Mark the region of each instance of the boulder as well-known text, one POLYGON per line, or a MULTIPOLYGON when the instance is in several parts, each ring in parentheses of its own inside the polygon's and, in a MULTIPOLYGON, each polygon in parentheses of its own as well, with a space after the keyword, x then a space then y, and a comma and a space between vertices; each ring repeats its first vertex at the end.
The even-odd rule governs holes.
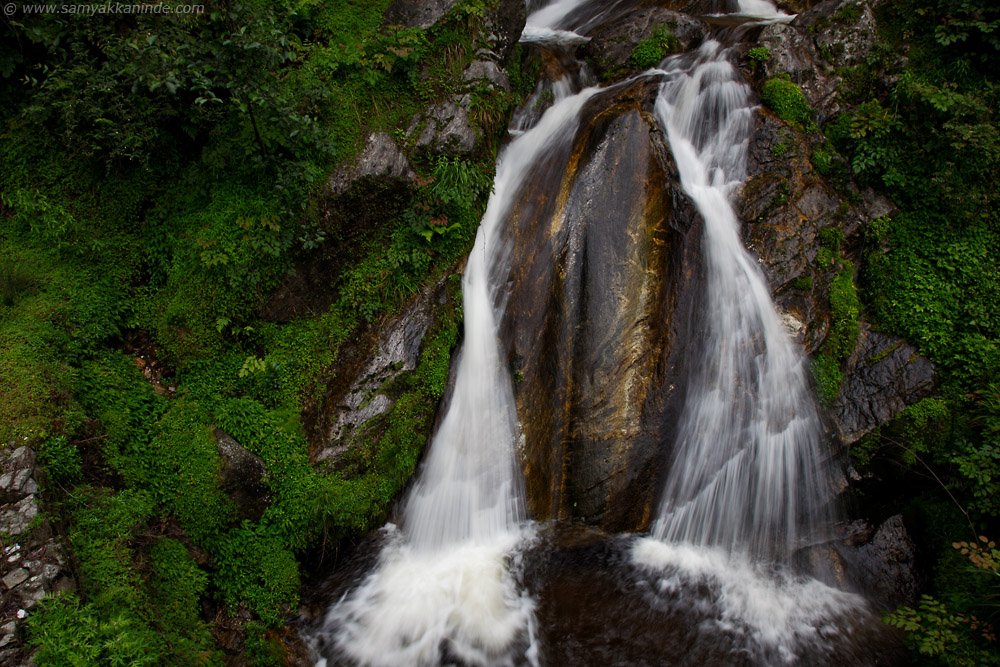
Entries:
POLYGON ((222 489, 235 504, 237 511, 237 516, 240 521, 259 521, 271 498, 271 492, 266 483, 267 471, 263 461, 241 445, 233 437, 216 428, 215 433, 221 464, 222 489))
POLYGON ((431 106, 425 114, 415 116, 407 132, 407 137, 419 129, 420 133, 415 143, 415 147, 429 150, 434 153, 469 154, 477 147, 478 134, 470 119, 471 95, 463 94, 431 106))
POLYGON ((344 363, 330 382, 323 407, 313 427, 319 443, 312 451, 313 463, 336 464, 339 457, 355 443, 353 436, 365 423, 388 412, 396 399, 381 391, 404 373, 415 370, 420 362, 421 346, 425 335, 435 321, 436 311, 448 296, 444 277, 435 284, 424 288, 416 298, 397 315, 383 325, 378 339, 373 343, 364 343, 347 358, 357 363, 344 363))
POLYGON ((459 0, 394 0, 384 12, 384 19, 386 24, 408 27, 425 28, 432 26, 452 8, 457 4, 459 0))
POLYGON ((888 611, 904 605, 911 605, 918 599, 920 588, 916 572, 916 549, 907 532, 901 514, 886 519, 877 529, 865 521, 855 521, 849 527, 849 534, 844 545, 837 550, 847 566, 844 570, 847 578, 847 583, 877 605, 879 610, 888 611))
POLYGON ((502 344, 514 376, 519 419, 524 431, 523 459, 531 513, 538 518, 578 518, 612 532, 641 529, 648 524, 666 457, 663 444, 674 441, 672 429, 680 409, 684 353, 696 298, 701 256, 698 240, 701 219, 676 185, 676 171, 650 109, 657 90, 656 81, 641 81, 619 92, 617 103, 598 100, 584 108, 578 136, 546 154, 527 179, 524 193, 514 206, 508 226, 511 248, 508 304, 500 324, 502 344))
POLYGON ((342 195, 363 179, 393 179, 408 183, 415 175, 407 157, 398 148, 391 137, 382 131, 369 135, 364 149, 355 161, 338 167, 329 178, 329 193, 334 196, 342 195))

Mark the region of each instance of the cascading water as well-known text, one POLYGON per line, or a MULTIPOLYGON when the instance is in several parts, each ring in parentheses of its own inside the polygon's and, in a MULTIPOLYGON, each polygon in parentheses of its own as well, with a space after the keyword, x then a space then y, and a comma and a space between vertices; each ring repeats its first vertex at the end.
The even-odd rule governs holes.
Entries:
MULTIPOLYGON (((851 608, 863 606, 861 599, 804 576, 791 574, 790 561, 798 550, 829 538, 831 485, 828 463, 821 452, 821 428, 807 380, 804 358, 788 340, 772 303, 764 276, 740 241, 740 223, 729 198, 743 181, 753 113, 748 88, 727 59, 721 43, 709 39, 694 57, 675 57, 663 62, 667 74, 656 103, 657 118, 665 128, 684 190, 704 219, 705 294, 700 348, 688 380, 688 389, 658 514, 649 539, 637 541, 632 554, 641 565, 667 573, 657 583, 659 594, 675 595, 702 584, 716 591, 713 615, 719 624, 751 634, 749 650, 763 663, 792 660, 798 646, 823 640, 819 628, 851 608)), ((742 10, 758 16, 772 5, 756 0, 742 10)))
POLYGON ((464 336, 457 363, 453 395, 403 510, 401 532, 389 525, 389 541, 380 555, 378 566, 359 587, 346 593, 328 612, 321 635, 326 635, 334 654, 364 665, 431 665, 458 660, 465 664, 494 665, 536 661, 533 645, 533 600, 518 591, 508 563, 517 546, 529 536, 517 452, 520 430, 513 398, 510 371, 500 359, 496 323, 502 315, 509 263, 500 228, 534 162, 575 135, 580 108, 597 90, 593 88, 571 95, 565 85, 556 85, 556 102, 533 126, 505 148, 498 161, 494 187, 463 277, 464 336))
POLYGON ((763 274, 741 244, 738 220, 728 198, 745 177, 746 152, 753 120, 748 86, 738 79, 719 42, 710 41, 701 47, 693 67, 680 58, 668 64, 669 80, 663 84, 655 108, 666 131, 679 169, 681 184, 705 220, 704 248, 706 280, 704 336, 698 364, 694 365, 670 471, 653 535, 663 541, 717 547, 759 559, 786 559, 801 543, 804 529, 827 525, 826 504, 829 486, 824 470, 818 416, 811 396, 803 360, 790 343, 772 304, 763 274))

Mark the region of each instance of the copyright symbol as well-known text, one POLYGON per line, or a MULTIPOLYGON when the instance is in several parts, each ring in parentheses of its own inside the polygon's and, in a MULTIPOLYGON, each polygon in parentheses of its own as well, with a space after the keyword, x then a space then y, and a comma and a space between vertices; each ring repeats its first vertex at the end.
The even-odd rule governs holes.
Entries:
POLYGON ((4 14, 8 16, 12 16, 16 10, 16 5, 13 3, 6 3, 3 8, 4 14))

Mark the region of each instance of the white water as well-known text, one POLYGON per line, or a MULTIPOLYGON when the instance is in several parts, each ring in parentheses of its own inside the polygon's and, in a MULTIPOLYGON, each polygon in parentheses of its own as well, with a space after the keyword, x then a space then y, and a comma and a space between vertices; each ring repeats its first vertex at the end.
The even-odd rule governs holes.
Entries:
POLYGON ((534 600, 519 591, 510 563, 517 558, 517 548, 531 535, 525 517, 523 484, 517 457, 520 432, 514 403, 510 373, 499 354, 497 324, 503 312, 509 250, 502 238, 502 225, 533 164, 546 153, 575 135, 580 109, 598 89, 590 88, 571 96, 559 88, 560 97, 533 127, 507 146, 499 158, 494 187, 463 277, 464 339, 459 355, 453 396, 404 507, 401 530, 388 526, 389 538, 374 572, 329 609, 322 631, 342 655, 362 665, 433 665, 458 659, 468 665, 499 665, 538 661, 534 644, 534 600))
POLYGON ((729 201, 732 191, 743 182, 753 112, 748 87, 726 60, 720 43, 708 40, 699 51, 694 65, 679 57, 665 63, 669 80, 662 85, 655 111, 667 132, 681 178, 681 184, 705 220, 703 247, 706 275, 703 346, 689 378, 688 393, 654 536, 665 541, 717 547, 757 558, 784 559, 804 543, 806 529, 824 523, 828 518, 824 511, 829 485, 825 475, 818 416, 808 384, 803 356, 789 342, 772 302, 764 276, 741 243, 739 221, 729 201))
POLYGON ((791 16, 776 9, 774 5, 768 0, 739 0, 738 4, 741 15, 756 17, 764 19, 776 20, 787 18, 791 19, 791 16))
MULTIPOLYGON (((803 645, 822 649, 824 632, 832 619, 863 606, 861 599, 808 577, 790 575, 787 565, 797 550, 827 538, 831 518, 828 508, 831 488, 817 411, 809 388, 804 358, 785 335, 762 272, 741 243, 739 220, 729 199, 746 177, 746 160, 753 115, 749 88, 728 61, 722 45, 710 39, 691 57, 673 57, 661 66, 668 72, 655 106, 658 119, 666 130, 684 189, 704 219, 705 294, 699 353, 693 356, 685 405, 681 416, 660 508, 650 537, 636 542, 632 552, 635 563, 658 577, 657 592, 688 591, 687 605, 701 582, 715 592, 702 611, 720 628, 749 635, 763 663, 792 661, 803 645)), ((743 11, 763 11, 756 0, 740 2, 743 11)))

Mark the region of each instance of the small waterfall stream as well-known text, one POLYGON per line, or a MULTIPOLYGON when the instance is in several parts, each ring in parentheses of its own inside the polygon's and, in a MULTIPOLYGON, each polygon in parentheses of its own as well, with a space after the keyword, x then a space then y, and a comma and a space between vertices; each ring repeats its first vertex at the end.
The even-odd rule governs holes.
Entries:
MULTIPOLYGON (((762 273, 741 243, 739 221, 730 200, 744 180, 754 108, 749 87, 728 59, 729 49, 710 38, 696 52, 667 58, 660 67, 606 88, 588 87, 588 68, 571 57, 571 49, 586 41, 586 27, 602 20, 625 0, 555 0, 531 14, 521 40, 543 46, 564 72, 544 81, 511 122, 511 140, 499 155, 494 188, 463 277, 464 337, 455 359, 454 392, 400 512, 400 524, 383 528, 376 564, 339 595, 312 636, 321 667, 331 664, 370 665, 738 664, 840 664, 838 654, 853 664, 877 664, 862 657, 865 643, 849 636, 866 623, 844 620, 869 614, 862 598, 818 581, 804 564, 810 548, 829 540, 832 492, 818 414, 809 389, 803 356, 786 337, 762 273), (701 246, 703 276, 693 339, 687 342, 685 386, 672 439, 656 451, 669 452, 665 480, 648 537, 559 537, 560 521, 545 527, 530 522, 522 466, 526 441, 502 330, 516 270, 514 222, 528 218, 548 230, 560 225, 544 218, 572 187, 572 178, 549 174, 581 159, 582 118, 621 101, 613 91, 653 90, 660 80, 652 117, 633 111, 653 135, 664 134, 684 193, 705 224, 692 238, 701 246), (524 199, 528 194, 550 202, 549 208, 524 199)), ((789 20, 767 0, 739 0, 740 20, 762 23, 789 20)), ((620 225, 625 221, 613 219, 594 224, 620 225)), ((669 243, 651 235, 652 245, 669 243)))
POLYGON ((688 394, 654 536, 663 541, 717 547, 756 559, 786 560, 801 543, 804 531, 816 526, 827 527, 829 518, 824 511, 830 486, 820 450, 821 431, 802 355, 793 348, 775 311, 763 274, 741 243, 739 222, 729 198, 743 180, 753 111, 748 86, 738 76, 720 42, 708 41, 699 49, 693 64, 683 56, 664 63, 669 75, 656 102, 656 113, 667 133, 683 187, 705 220, 704 256, 707 279, 704 298, 705 321, 700 353, 688 383, 688 394))
MULTIPOLYGON (((821 427, 807 379, 804 357, 790 342, 777 315, 763 273, 741 243, 740 222, 729 200, 746 177, 746 159, 753 114, 749 88, 727 59, 727 48, 711 39, 695 55, 670 58, 660 66, 668 73, 656 101, 656 115, 667 133, 685 193, 691 198, 705 222, 703 253, 705 262, 704 321, 663 495, 651 537, 637 542, 632 552, 637 562, 664 575, 654 582, 656 594, 683 597, 706 585, 717 591, 708 617, 751 638, 745 649, 766 664, 792 661, 802 646, 821 651, 827 638, 819 631, 834 618, 865 604, 859 597, 834 589, 806 575, 795 575, 789 565, 798 550, 830 539, 831 468, 822 453, 821 427)), ((754 1, 748 9, 759 17, 768 3, 754 1)))

